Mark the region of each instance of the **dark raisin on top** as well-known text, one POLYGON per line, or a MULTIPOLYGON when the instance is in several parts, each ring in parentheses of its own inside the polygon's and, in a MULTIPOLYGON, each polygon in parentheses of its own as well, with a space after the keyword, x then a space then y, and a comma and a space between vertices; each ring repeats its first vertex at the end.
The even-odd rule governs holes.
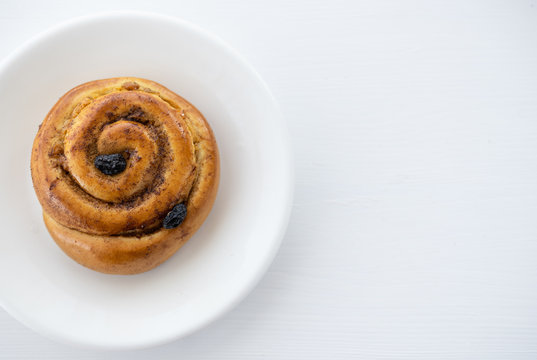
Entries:
POLYGON ((172 229, 178 227, 184 220, 187 214, 187 209, 185 203, 181 203, 174 206, 172 210, 167 214, 163 222, 163 227, 166 229, 172 229))
POLYGON ((107 175, 114 175, 118 174, 122 172, 126 169, 127 163, 125 159, 121 153, 114 154, 98 155, 95 159, 94 164, 97 169, 103 173, 107 175))

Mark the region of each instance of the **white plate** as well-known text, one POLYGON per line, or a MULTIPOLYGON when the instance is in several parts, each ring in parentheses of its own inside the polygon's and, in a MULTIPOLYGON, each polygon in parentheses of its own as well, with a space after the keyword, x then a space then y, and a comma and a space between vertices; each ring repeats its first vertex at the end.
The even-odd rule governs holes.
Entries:
POLYGON ((290 152, 285 127, 277 105, 263 81, 239 55, 217 38, 186 22, 164 16, 141 13, 114 13, 77 19, 53 28, 20 48, 0 65, 0 103, 2 127, 0 134, 1 193, 0 220, 2 235, 0 242, 0 303, 10 313, 24 324, 50 338, 69 343, 115 349, 138 348, 161 344, 194 332, 229 310, 251 291, 274 258, 288 221, 292 195, 292 181, 290 152), (40 206, 33 191, 29 170, 31 145, 39 124, 52 106, 63 93, 82 82, 117 76, 137 76, 157 81, 186 98, 202 111, 214 130, 221 154, 221 182, 218 196, 211 214, 198 233, 168 261, 154 270, 135 276, 104 275, 84 268, 70 259, 55 245, 43 225, 40 206))

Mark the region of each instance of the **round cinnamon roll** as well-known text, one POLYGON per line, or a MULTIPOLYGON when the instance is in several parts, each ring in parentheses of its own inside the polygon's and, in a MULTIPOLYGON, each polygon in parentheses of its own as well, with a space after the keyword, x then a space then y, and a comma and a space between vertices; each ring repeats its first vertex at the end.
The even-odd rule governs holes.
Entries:
POLYGON ((84 266, 104 273, 133 274, 149 270, 165 261, 185 243, 201 225, 207 216, 215 199, 219 180, 219 156, 213 132, 200 112, 183 98, 157 83, 140 78, 114 78, 89 82, 76 87, 65 94, 52 108, 41 125, 33 144, 31 163, 32 178, 35 190, 43 209, 44 221, 52 237, 65 253, 84 266))

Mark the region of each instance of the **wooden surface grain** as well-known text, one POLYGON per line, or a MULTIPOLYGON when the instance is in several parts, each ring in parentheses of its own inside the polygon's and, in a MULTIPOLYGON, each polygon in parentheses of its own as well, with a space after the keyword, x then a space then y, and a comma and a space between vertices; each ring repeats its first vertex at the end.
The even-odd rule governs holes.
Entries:
POLYGON ((118 353, 76 349, 53 342, 29 331, 0 309, 0 359, 505 359, 537 359, 537 4, 536 0, 370 1, 248 1, 244 0, 181 2, 96 0, 89 2, 7 0, 0 2, 0 59, 33 35, 62 20, 92 12, 127 9, 148 10, 183 17, 219 35, 244 55, 263 76, 279 101, 288 122, 295 152, 296 194, 290 225, 280 252, 268 274, 248 298, 224 318, 186 339, 153 349, 118 353))

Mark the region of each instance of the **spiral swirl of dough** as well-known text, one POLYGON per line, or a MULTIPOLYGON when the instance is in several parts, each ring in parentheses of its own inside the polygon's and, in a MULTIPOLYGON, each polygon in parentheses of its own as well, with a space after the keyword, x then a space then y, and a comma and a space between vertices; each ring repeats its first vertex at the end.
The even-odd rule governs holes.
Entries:
POLYGON ((45 223, 53 238, 66 253, 82 264, 98 271, 113 273, 135 273, 145 271, 161 263, 174 253, 201 225, 210 210, 216 194, 219 174, 218 152, 212 131, 200 112, 185 100, 161 85, 147 80, 135 78, 116 78, 95 81, 78 86, 63 96, 45 118, 35 139, 32 154, 32 177, 37 196, 43 208, 45 223), (121 154, 126 160, 126 169, 117 175, 105 175, 93 164, 98 155, 121 154), (163 229, 163 220, 173 207, 182 202, 187 206, 187 218, 177 229, 163 229))

